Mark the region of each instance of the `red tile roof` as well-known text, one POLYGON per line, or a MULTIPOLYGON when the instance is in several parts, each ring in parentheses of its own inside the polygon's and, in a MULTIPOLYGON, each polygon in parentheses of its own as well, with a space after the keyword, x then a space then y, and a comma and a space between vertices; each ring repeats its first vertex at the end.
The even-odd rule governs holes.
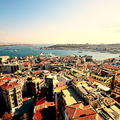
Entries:
POLYGON ((95 66, 96 65, 92 63, 88 63, 87 66, 87 68, 91 68, 95 66))
MULTIPOLYGON (((95 114, 97 114, 91 109, 86 110, 82 109, 77 109, 74 115, 74 118, 80 117, 84 115, 87 116, 95 114)), ((95 116, 96 116, 97 115, 95 115, 95 116)))
POLYGON ((41 62, 37 64, 41 65, 44 65, 46 63, 43 62, 41 62))
POLYGON ((0 81, 9 80, 7 79, 12 79, 12 77, 2 77, 4 78, 0 78, 0 81))
POLYGON ((1 86, 2 89, 7 90, 19 84, 16 82, 9 82, 11 83, 7 83, 1 86))
POLYGON ((87 77, 87 80, 91 82, 96 82, 97 80, 91 77, 87 77))
POLYGON ((70 119, 72 119, 76 110, 76 108, 72 108, 67 106, 66 109, 66 111, 70 119))
POLYGON ((41 112, 44 108, 48 108, 48 107, 56 105, 53 103, 55 102, 47 102, 45 97, 43 98, 36 103, 36 107, 37 107, 35 110, 35 111, 34 115, 33 120, 42 120, 43 118, 43 116, 41 112))
POLYGON ((54 106, 55 105, 54 102, 48 102, 46 100, 44 104, 45 108, 51 107, 49 106, 54 106))
POLYGON ((70 105, 70 107, 77 108, 79 108, 80 103, 79 105, 79 103, 77 104, 70 105))
POLYGON ((96 120, 96 114, 91 115, 82 117, 80 117, 73 120, 96 120))
POLYGON ((11 114, 7 112, 6 111, 2 117, 2 120, 12 120, 12 114, 11 114))
POLYGON ((31 62, 24 62, 24 65, 27 66, 31 65, 31 62))
POLYGON ((42 70, 38 70, 36 71, 32 71, 32 74, 39 74, 45 72, 42 70))
POLYGON ((105 64, 102 66, 105 66, 103 67, 111 70, 115 70, 116 71, 120 69, 120 68, 113 66, 109 64, 105 64))
POLYGON ((4 82, 0 82, 0 86, 6 83, 4 82))
POLYGON ((95 120, 96 119, 96 115, 97 115, 95 111, 92 109, 90 105, 84 106, 81 102, 80 104, 76 104, 68 106, 66 106, 66 111, 68 115, 69 118, 75 120, 95 120))
POLYGON ((44 103, 46 98, 45 97, 36 102, 36 105, 40 105, 40 104, 44 103))
POLYGON ((34 114, 33 120, 42 120, 43 119, 42 115, 40 111, 36 111, 34 114))
POLYGON ((91 106, 89 105, 85 105, 87 106, 83 106, 84 111, 85 110, 90 109, 91 106))
POLYGON ((31 98, 26 97, 22 99, 24 100, 22 101, 26 101, 30 99, 31 98))
POLYGON ((115 74, 120 74, 120 70, 119 70, 115 72, 117 73, 115 74))
POLYGON ((43 98, 36 103, 36 106, 42 106, 38 108, 41 108, 38 110, 42 109, 47 108, 51 106, 54 106, 55 105, 54 102, 48 102, 46 101, 46 97, 43 98))

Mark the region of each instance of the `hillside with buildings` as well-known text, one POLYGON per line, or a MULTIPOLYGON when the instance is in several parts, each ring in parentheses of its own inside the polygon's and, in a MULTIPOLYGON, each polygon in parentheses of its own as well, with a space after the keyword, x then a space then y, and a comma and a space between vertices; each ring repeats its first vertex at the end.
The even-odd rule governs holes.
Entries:
POLYGON ((0 56, 0 107, 1 105, 0 114, 0 118, 3 120, 52 120, 69 120, 120 120, 120 57, 116 58, 112 58, 106 59, 102 61, 94 61, 91 56, 78 56, 74 55, 70 56, 53 56, 45 54, 41 54, 37 56, 29 56, 17 58, 18 57, 11 58, 8 56, 0 56))
POLYGON ((104 52, 116 53, 120 53, 120 44, 56 44, 58 45, 53 45, 46 48, 44 49, 62 49, 67 50, 65 49, 78 50, 90 50, 104 52))

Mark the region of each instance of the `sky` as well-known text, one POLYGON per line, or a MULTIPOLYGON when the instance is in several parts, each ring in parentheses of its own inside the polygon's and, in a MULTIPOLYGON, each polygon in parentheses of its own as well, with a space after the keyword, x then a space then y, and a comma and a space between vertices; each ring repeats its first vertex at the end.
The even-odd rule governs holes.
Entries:
POLYGON ((88 43, 93 44, 110 43, 120 43, 120 0, 0 0, 0 42, 9 43, 14 43, 47 44, 69 44, 67 43, 74 44, 81 44, 88 43))

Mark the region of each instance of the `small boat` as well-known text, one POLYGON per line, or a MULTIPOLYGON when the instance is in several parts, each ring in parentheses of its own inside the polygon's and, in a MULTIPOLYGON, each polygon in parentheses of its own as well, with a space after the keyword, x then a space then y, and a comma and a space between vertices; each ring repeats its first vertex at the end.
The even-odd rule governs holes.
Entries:
POLYGON ((18 52, 18 50, 13 50, 14 52, 18 52))

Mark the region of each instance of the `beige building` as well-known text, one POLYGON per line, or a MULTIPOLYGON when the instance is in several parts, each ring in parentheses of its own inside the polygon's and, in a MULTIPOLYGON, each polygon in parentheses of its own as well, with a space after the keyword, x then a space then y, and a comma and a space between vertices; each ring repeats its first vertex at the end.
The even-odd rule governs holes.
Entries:
POLYGON ((0 60, 1 62, 5 62, 11 57, 7 56, 0 56, 0 60))
POLYGON ((26 83, 26 91, 30 96, 34 96, 35 95, 40 91, 41 87, 43 87, 45 84, 44 79, 42 79, 35 77, 31 77, 30 79, 32 80, 28 80, 26 83))
POLYGON ((0 64, 0 73, 7 73, 7 74, 16 72, 18 70, 22 70, 24 68, 22 64, 14 63, 10 63, 8 64, 0 64))
POLYGON ((66 89, 64 90, 62 90, 62 94, 64 94, 62 96, 65 104, 66 106, 76 104, 78 102, 73 98, 75 97, 71 96, 71 93, 66 89))
POLYGON ((7 83, 1 86, 1 91, 3 92, 1 92, 3 96, 3 98, 7 107, 8 110, 14 113, 15 109, 21 107, 23 103, 22 98, 22 92, 20 84, 19 84, 16 82, 9 82, 11 83, 7 83))

